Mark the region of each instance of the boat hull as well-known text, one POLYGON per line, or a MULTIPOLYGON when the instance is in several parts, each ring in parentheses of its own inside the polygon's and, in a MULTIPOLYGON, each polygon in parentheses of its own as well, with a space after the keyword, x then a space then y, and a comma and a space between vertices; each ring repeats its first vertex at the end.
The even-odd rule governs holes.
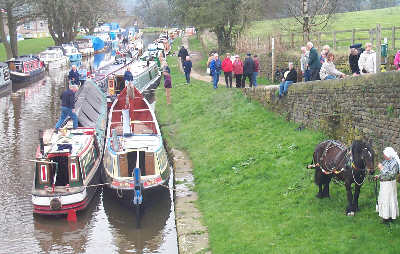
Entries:
POLYGON ((46 68, 41 68, 41 69, 34 71, 26 75, 22 73, 14 72, 10 72, 10 77, 12 81, 12 82, 17 83, 29 82, 33 82, 41 79, 44 77, 45 69, 46 68))
POLYGON ((12 83, 12 81, 11 80, 7 80, 0 84, 0 95, 4 94, 10 91, 11 91, 12 83))
MULTIPOLYGON (((32 194, 33 213, 37 214, 46 215, 54 215, 67 214, 72 211, 77 211, 84 210, 89 204, 95 195, 97 191, 100 187, 95 187, 83 188, 82 191, 73 193, 68 195, 61 195, 57 193, 52 195, 50 194, 45 196, 41 195, 32 194), (59 208, 54 207, 50 202, 55 199, 57 199, 61 202, 61 207, 59 208)), ((101 180, 100 173, 101 168, 98 168, 92 179, 90 181, 88 185, 95 185, 100 184, 101 180)))

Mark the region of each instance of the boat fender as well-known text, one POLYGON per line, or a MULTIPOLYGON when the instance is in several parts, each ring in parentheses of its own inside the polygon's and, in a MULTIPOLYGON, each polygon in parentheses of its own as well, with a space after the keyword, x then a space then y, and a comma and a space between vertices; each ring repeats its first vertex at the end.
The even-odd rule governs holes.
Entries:
POLYGON ((53 198, 50 202, 50 208, 53 210, 60 210, 61 208, 61 202, 59 198, 53 198))

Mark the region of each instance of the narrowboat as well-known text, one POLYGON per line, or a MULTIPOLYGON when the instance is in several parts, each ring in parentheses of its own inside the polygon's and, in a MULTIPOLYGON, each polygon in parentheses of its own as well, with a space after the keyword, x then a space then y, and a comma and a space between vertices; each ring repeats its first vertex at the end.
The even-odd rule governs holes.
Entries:
POLYGON ((10 72, 10 76, 11 80, 15 83, 26 82, 31 82, 36 81, 44 77, 45 67, 42 61, 40 61, 39 57, 30 55, 32 56, 22 56, 17 58, 13 58, 7 61, 10 72))
MULTIPOLYGON (((159 70, 156 62, 152 61, 136 61, 129 64, 129 65, 133 78, 133 85, 138 89, 140 93, 145 95, 146 98, 148 94, 144 91, 156 88, 160 83, 161 78, 161 74, 159 70)), ((122 91, 125 86, 124 75, 126 68, 121 68, 121 69, 113 73, 107 77, 107 87, 108 105, 110 108, 112 103, 116 96, 122 91)))
POLYGON ((82 57, 82 55, 74 45, 70 44, 63 44, 62 46, 64 50, 66 56, 69 57, 70 62, 76 62, 81 61, 82 57))
POLYGON ((148 190, 158 187, 166 183, 171 173, 168 165, 167 154, 163 144, 161 133, 155 115, 148 102, 134 85, 127 85, 117 97, 114 101, 109 112, 106 140, 106 145, 103 163, 104 164, 102 177, 104 182, 110 183, 107 187, 116 191, 117 195, 120 199, 128 201, 136 207, 136 219, 140 220, 140 213, 143 203, 143 193, 148 190))
POLYGON ((94 49, 92 40, 88 38, 84 38, 80 39, 76 39, 74 42, 75 47, 77 48, 80 53, 84 56, 88 56, 94 54, 94 49))
POLYGON ((69 57, 65 56, 61 48, 59 48, 53 47, 55 48, 50 48, 44 51, 39 54, 39 59, 43 62, 47 69, 55 69, 62 68, 69 65, 69 57))
POLYGON ((3 94, 8 91, 11 91, 12 82, 10 78, 10 74, 9 69, 7 64, 0 62, 0 94, 3 94))
POLYGON ((102 161, 104 151, 107 111, 106 102, 106 98, 104 94, 93 81, 89 81, 76 92, 76 98, 75 111, 78 117, 79 123, 79 128, 75 129, 69 129, 64 126, 72 126, 71 120, 67 121, 62 129, 55 133, 53 129, 46 130, 40 137, 40 144, 37 148, 32 193, 33 213, 45 215, 54 215, 65 214, 85 209, 93 198, 101 181, 101 176, 100 168, 102 161))

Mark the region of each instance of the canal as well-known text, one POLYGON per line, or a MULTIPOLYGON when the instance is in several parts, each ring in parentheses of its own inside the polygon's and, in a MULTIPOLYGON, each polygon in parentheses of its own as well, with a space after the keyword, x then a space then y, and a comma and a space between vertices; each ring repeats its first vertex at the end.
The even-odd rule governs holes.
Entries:
MULTIPOLYGON (((0 206, 1 213, 0 222, 0 253, 172 253, 178 253, 173 196, 173 192, 167 188, 163 188, 150 192, 146 197, 145 209, 140 229, 136 228, 134 209, 116 200, 114 193, 106 189, 100 189, 88 208, 82 212, 78 213, 77 222, 68 222, 66 217, 46 217, 33 215, 32 210, 31 195, 33 176, 33 163, 28 160, 35 158, 36 149, 38 144, 38 133, 40 129, 53 128, 60 114, 60 101, 59 97, 65 86, 64 82, 68 69, 51 71, 47 74, 44 80, 32 84, 21 86, 13 86, 13 92, 0 96, 0 206)), ((145 45, 153 40, 155 35, 145 35, 145 45)), ((100 62, 110 58, 106 53, 100 62)), ((94 64, 94 59, 89 59, 89 64, 94 64)), ((169 183, 172 187, 172 176, 169 183)))

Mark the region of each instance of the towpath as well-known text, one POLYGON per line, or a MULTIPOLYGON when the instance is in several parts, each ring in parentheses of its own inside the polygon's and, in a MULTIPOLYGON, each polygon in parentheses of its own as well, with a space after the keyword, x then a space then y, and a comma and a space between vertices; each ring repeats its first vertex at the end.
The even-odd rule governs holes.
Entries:
MULTIPOLYGON (((194 63, 201 60, 202 57, 201 52, 195 51, 190 51, 189 44, 188 35, 187 37, 186 35, 182 37, 182 45, 184 45, 186 49, 188 49, 192 62, 194 63)), ((191 78, 211 83, 211 76, 205 74, 201 74, 192 68, 191 74, 191 78)), ((280 86, 278 85, 258 85, 257 88, 264 89, 268 89, 277 88, 280 86)), ((221 74, 220 79, 218 84, 226 87, 225 83, 223 75, 222 76, 221 74)), ((183 72, 182 66, 180 65, 179 65, 182 72, 183 72)), ((235 86, 235 82, 233 79, 233 86, 235 86)))

